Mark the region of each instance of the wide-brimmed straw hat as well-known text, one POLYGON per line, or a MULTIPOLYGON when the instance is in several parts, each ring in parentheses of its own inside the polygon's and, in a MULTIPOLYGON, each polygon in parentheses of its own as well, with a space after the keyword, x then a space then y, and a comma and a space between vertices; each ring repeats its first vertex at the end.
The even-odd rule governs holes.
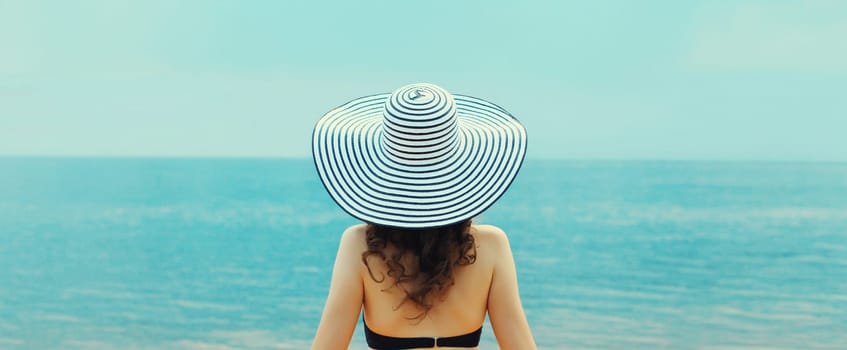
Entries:
POLYGON ((349 214, 365 222, 401 228, 424 228, 444 226, 475 217, 494 203, 507 189, 517 174, 523 161, 527 145, 526 131, 522 124, 503 108, 481 99, 463 95, 452 95, 434 84, 420 83, 405 86, 389 94, 379 94, 358 98, 329 111, 317 122, 313 134, 313 156, 319 176, 332 199, 349 214))

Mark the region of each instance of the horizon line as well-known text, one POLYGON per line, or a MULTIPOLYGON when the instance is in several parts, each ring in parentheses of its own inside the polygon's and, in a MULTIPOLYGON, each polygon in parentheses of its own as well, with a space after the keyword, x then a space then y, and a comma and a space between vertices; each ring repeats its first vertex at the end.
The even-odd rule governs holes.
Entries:
MULTIPOLYGON (((139 159, 186 160, 305 160, 312 160, 311 156, 271 156, 249 155, 87 155, 83 154, 75 155, 24 154, 0 154, 0 159, 101 159, 122 160, 139 159)), ((756 163, 847 163, 847 160, 819 159, 767 159, 745 158, 655 158, 638 157, 634 158, 596 157, 560 157, 526 156, 525 161, 548 161, 623 162, 716 162, 739 163, 743 162, 756 163)))

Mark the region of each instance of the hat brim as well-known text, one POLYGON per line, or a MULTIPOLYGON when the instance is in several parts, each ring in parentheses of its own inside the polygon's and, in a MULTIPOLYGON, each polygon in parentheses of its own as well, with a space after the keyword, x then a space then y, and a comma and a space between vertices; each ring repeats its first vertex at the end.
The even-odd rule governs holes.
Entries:
POLYGON ((365 222, 400 228, 423 228, 444 226, 478 216, 504 194, 516 176, 523 162, 527 145, 526 130, 520 122, 501 107, 481 99, 462 95, 453 95, 456 104, 458 137, 455 149, 437 159, 421 160, 408 160, 398 159, 387 152, 382 141, 383 109, 389 94, 380 94, 355 99, 328 112, 319 120, 314 129, 312 149, 316 168, 321 180, 330 196, 344 211, 365 222))

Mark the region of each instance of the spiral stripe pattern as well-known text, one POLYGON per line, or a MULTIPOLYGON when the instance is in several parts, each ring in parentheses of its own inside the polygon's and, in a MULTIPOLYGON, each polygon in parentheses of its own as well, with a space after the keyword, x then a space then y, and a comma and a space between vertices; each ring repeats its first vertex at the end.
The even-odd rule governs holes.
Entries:
POLYGON ((493 204, 507 189, 517 174, 526 152, 526 133, 524 127, 504 109, 484 100, 468 96, 452 95, 438 86, 423 83, 405 86, 392 93, 363 97, 349 102, 328 112, 318 121, 313 134, 313 154, 318 173, 327 191, 340 207, 353 216, 366 222, 402 228, 421 228, 443 226, 476 216, 493 204))

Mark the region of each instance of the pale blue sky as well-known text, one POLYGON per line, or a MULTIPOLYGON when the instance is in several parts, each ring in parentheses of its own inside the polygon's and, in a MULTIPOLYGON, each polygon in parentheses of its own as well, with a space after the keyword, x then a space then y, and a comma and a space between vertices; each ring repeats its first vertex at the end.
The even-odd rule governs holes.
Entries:
POLYGON ((847 1, 781 0, 743 1, 316 1, 62 1, 0 0, 0 155, 205 156, 309 156, 311 126, 325 111, 358 96, 389 91, 410 82, 431 81, 453 92, 486 98, 510 110, 529 128, 531 158, 628 159, 847 160, 847 1))

